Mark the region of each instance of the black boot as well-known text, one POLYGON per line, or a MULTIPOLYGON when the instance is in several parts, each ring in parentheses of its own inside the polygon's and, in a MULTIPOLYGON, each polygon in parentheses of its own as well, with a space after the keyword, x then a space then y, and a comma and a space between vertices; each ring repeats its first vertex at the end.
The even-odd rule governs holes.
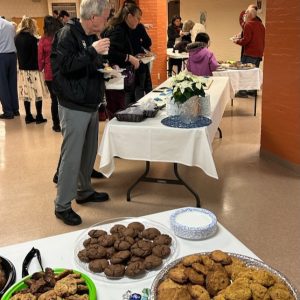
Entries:
POLYGON ((26 111, 25 122, 27 124, 32 123, 36 121, 36 118, 35 120, 31 113, 31 107, 30 107, 31 105, 29 101, 24 101, 25 113, 26 111))
POLYGON ((94 169, 93 170, 91 176, 93 178, 102 178, 105 176, 100 172, 99 172, 94 169))
POLYGON ((36 103, 35 101, 37 114, 36 119, 36 124, 40 124, 48 121, 46 120, 48 119, 44 119, 42 113, 42 101, 36 101, 36 103))

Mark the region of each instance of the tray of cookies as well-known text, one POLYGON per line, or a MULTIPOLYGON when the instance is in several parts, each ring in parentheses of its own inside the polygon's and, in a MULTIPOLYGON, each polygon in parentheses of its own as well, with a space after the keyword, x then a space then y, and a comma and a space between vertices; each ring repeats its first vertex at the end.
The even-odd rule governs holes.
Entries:
POLYGON ((161 269, 164 265, 169 263, 171 259, 176 258, 179 249, 174 235, 168 228, 161 224, 144 218, 117 218, 98 223, 92 226, 85 231, 78 237, 74 251, 75 262, 79 268, 90 274, 93 279, 105 282, 112 282, 112 280, 118 279, 118 283, 130 283, 134 280, 142 280, 154 277, 161 269))
POLYGON ((239 254, 224 252, 220 250, 216 250, 211 252, 203 252, 193 254, 176 259, 163 268, 155 278, 152 284, 151 291, 151 300, 180 299, 213 299, 217 300, 232 299, 284 299, 295 300, 300 299, 297 290, 283 274, 263 262, 253 258, 239 254))

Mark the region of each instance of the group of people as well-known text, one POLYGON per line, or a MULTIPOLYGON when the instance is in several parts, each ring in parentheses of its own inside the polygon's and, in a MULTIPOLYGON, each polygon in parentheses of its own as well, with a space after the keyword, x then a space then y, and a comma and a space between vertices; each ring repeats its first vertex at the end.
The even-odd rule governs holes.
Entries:
MULTIPOLYGON (((168 37, 167 48, 172 48, 181 52, 189 52, 189 57, 187 63, 187 70, 196 75, 207 76, 212 76, 212 72, 216 70, 219 65, 213 53, 208 49, 210 42, 210 37, 205 31, 205 26, 199 22, 199 24, 189 20, 183 23, 182 24, 180 16, 174 16, 168 27, 168 37)), ((240 24, 242 28, 242 32, 237 35, 233 38, 233 42, 241 46, 242 47, 241 56, 241 63, 254 63, 258 68, 261 60, 262 60, 265 41, 265 29, 261 20, 257 15, 257 7, 254 5, 249 5, 247 9, 242 12, 240 16, 240 24)), ((173 65, 177 65, 177 72, 181 72, 182 60, 171 58, 169 58, 168 67, 168 75, 172 77, 173 65)), ((247 93, 251 94, 252 90, 247 93)), ((240 96, 241 92, 236 96, 240 96)))
MULTIPOLYGON (((115 112, 136 101, 152 90, 149 65, 143 65, 135 55, 151 49, 151 40, 144 25, 140 23, 142 12, 134 0, 126 0, 117 12, 111 12, 108 0, 82 0, 80 6, 80 18, 69 19, 64 25, 54 16, 47 16, 44 20, 44 36, 38 41, 35 21, 30 18, 23 18, 15 34, 14 29, 5 19, 0 19, 0 27, 6 38, 5 43, 0 43, 2 49, 0 56, 0 74, 1 92, 0 96, 3 109, 3 113, 0 118, 9 119, 19 115, 18 98, 16 90, 16 52, 19 63, 19 95, 23 98, 26 114, 25 120, 27 124, 32 122, 41 123, 46 122, 42 114, 42 101, 43 89, 40 70, 44 72, 46 84, 50 92, 52 102, 51 109, 54 131, 61 131, 63 136, 59 165, 56 176, 57 186, 57 195, 55 201, 55 216, 68 225, 78 225, 82 222, 81 217, 72 209, 71 202, 75 199, 78 204, 107 201, 109 197, 108 193, 95 191, 91 184, 91 177, 98 147, 99 107, 106 97, 109 118, 113 117, 115 112), (105 89, 105 77, 99 70, 107 64, 122 68, 127 76, 122 87, 118 89, 105 89), (34 100, 37 112, 36 118, 32 117, 30 105, 34 100), (3 74, 9 74, 5 79, 3 74), (130 74, 136 75, 131 78, 130 74)), ((173 47, 177 38, 181 36, 181 42, 185 41, 186 46, 190 54, 187 69, 197 75, 209 75, 219 65, 209 48, 209 36, 201 28, 192 40, 192 30, 195 25, 192 21, 184 23, 184 31, 181 30, 181 18, 175 15, 168 29, 168 47, 173 47)), ((248 8, 242 36, 234 42, 244 46, 243 60, 253 62, 253 55, 261 55, 252 52, 251 39, 259 26, 251 24, 256 22, 255 8, 248 8)))

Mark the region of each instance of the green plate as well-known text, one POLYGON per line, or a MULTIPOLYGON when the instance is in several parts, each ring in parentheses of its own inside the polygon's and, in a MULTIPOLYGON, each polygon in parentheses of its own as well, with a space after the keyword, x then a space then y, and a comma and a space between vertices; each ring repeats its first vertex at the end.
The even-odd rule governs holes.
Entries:
MULTIPOLYGON (((2 300, 8 300, 12 297, 14 293, 19 291, 25 288, 27 288, 27 286, 24 281, 30 278, 31 275, 25 277, 20 281, 15 284, 7 290, 1 299, 2 300)), ((92 300, 96 300, 97 298, 96 288, 95 285, 91 279, 86 275, 82 273, 75 270, 72 271, 75 273, 79 273, 84 280, 89 290, 89 299, 92 300)), ((57 268, 53 270, 55 274, 57 274, 61 273, 66 270, 61 268, 57 268)))

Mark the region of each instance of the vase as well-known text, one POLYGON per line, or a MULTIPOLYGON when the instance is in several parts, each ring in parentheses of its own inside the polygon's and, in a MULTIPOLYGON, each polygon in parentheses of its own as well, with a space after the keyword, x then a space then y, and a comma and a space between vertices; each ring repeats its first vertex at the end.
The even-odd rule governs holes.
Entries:
POLYGON ((167 100, 166 107, 166 112, 167 116, 170 116, 179 115, 180 111, 180 104, 175 103, 173 98, 168 101, 167 100))
POLYGON ((206 117, 210 118, 211 116, 211 108, 210 99, 210 95, 206 95, 205 97, 200 97, 200 115, 206 117))
POLYGON ((185 102, 180 105, 180 113, 179 113, 181 121, 186 124, 189 124, 195 122, 196 120, 200 115, 201 110, 200 103, 200 97, 198 96, 194 96, 190 98, 185 102))

